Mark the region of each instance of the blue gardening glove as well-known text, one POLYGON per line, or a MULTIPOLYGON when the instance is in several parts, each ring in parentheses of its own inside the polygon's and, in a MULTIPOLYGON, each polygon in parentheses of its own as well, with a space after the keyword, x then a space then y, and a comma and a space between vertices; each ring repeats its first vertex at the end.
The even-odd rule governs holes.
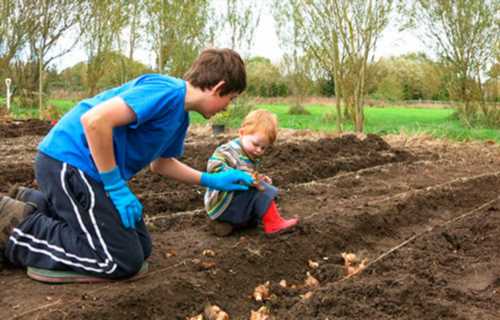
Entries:
POLYGON ((231 169, 229 170, 217 173, 212 173, 202 172, 200 184, 206 187, 223 191, 227 191, 248 190, 249 186, 254 182, 254 180, 251 175, 247 173, 240 170, 231 169))
POLYGON ((135 229, 135 223, 141 219, 143 206, 137 198, 128 187, 125 181, 121 177, 118 167, 116 167, 109 171, 101 173, 100 174, 105 189, 119 213, 123 226, 128 229, 135 229))

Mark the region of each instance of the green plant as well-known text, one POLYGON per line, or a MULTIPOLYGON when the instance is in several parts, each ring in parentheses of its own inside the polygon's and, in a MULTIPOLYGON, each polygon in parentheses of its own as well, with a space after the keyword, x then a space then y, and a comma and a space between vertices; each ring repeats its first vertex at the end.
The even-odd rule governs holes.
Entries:
POLYGON ((254 105, 250 98, 246 95, 242 95, 237 98, 235 102, 230 105, 226 111, 220 112, 218 113, 209 120, 212 125, 237 125, 254 107, 254 105))
POLYGON ((304 105, 300 103, 296 102, 297 103, 294 103, 289 107, 288 114, 293 115, 309 115, 310 113, 310 112, 306 110, 304 105))
POLYGON ((222 112, 220 112, 215 115, 210 119, 210 123, 213 125, 227 125, 231 117, 231 110, 229 107, 228 109, 222 112))

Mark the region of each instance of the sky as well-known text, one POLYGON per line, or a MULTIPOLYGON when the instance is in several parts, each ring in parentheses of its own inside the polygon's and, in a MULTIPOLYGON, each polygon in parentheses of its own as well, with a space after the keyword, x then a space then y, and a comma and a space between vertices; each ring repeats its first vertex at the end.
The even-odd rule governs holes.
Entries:
MULTIPOLYGON (((424 46, 419 38, 414 34, 408 31, 400 32, 394 24, 390 24, 384 32, 383 36, 379 41, 375 54, 375 57, 381 57, 398 56, 406 53, 415 52, 424 52, 428 51, 424 46)), ((252 53, 255 55, 265 56, 275 63, 279 62, 283 52, 279 46, 279 41, 277 36, 273 18, 271 14, 265 14, 261 17, 261 21, 256 31, 256 35, 252 53)))
MULTIPOLYGON (((413 33, 408 31, 400 32, 395 25, 389 25, 383 34, 382 38, 379 41, 375 53, 375 58, 384 57, 397 56, 403 54, 413 52, 428 52, 419 38, 413 33)), ((256 30, 255 35, 254 43, 250 51, 251 56, 259 55, 268 58, 274 63, 279 63, 284 52, 280 48, 273 17, 270 13, 264 13, 261 17, 260 23, 256 30)), ((81 48, 75 48, 73 51, 62 57, 55 62, 55 66, 59 70, 69 67, 86 59, 85 54, 81 48)), ((155 55, 150 50, 143 48, 136 49, 135 59, 136 59, 147 65, 154 66, 155 55)))

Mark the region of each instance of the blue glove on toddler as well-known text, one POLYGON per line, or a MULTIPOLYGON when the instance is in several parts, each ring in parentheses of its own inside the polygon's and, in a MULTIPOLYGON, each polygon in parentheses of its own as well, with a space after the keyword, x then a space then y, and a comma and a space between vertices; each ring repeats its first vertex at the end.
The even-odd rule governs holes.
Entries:
POLYGON ((137 198, 128 187, 125 181, 121 177, 118 167, 116 167, 109 171, 101 173, 100 174, 105 189, 119 213, 123 226, 128 229, 135 229, 135 223, 141 219, 143 206, 137 198))
POLYGON ((217 173, 212 173, 202 172, 200 184, 206 187, 223 191, 227 191, 248 190, 249 187, 254 181, 250 174, 240 170, 231 169, 229 170, 217 173))

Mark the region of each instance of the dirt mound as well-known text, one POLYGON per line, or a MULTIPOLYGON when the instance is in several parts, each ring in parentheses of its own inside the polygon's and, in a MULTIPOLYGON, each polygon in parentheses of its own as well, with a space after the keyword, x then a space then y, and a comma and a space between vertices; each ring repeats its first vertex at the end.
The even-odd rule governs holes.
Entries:
POLYGON ((50 121, 45 120, 31 119, 26 120, 11 120, 0 123, 0 138, 12 138, 24 136, 29 135, 35 135, 42 136, 47 134, 51 127, 50 121))
MULTIPOLYGON (((290 184, 307 182, 333 176, 341 172, 350 172, 392 162, 410 161, 415 158, 408 152, 392 148, 379 137, 372 134, 362 140, 353 135, 346 135, 338 138, 322 139, 308 143, 290 142, 280 143, 273 147, 267 156, 263 158, 260 171, 272 177, 274 184, 280 188, 286 188, 290 184)), ((161 213, 195 209, 203 206, 202 201, 203 188, 195 188, 177 183, 154 174, 147 170, 143 172, 131 181, 131 186, 145 204, 145 211, 150 215, 161 213)), ((195 168, 203 171, 206 166, 206 161, 221 142, 216 143, 201 143, 187 144, 183 161, 195 168)))

